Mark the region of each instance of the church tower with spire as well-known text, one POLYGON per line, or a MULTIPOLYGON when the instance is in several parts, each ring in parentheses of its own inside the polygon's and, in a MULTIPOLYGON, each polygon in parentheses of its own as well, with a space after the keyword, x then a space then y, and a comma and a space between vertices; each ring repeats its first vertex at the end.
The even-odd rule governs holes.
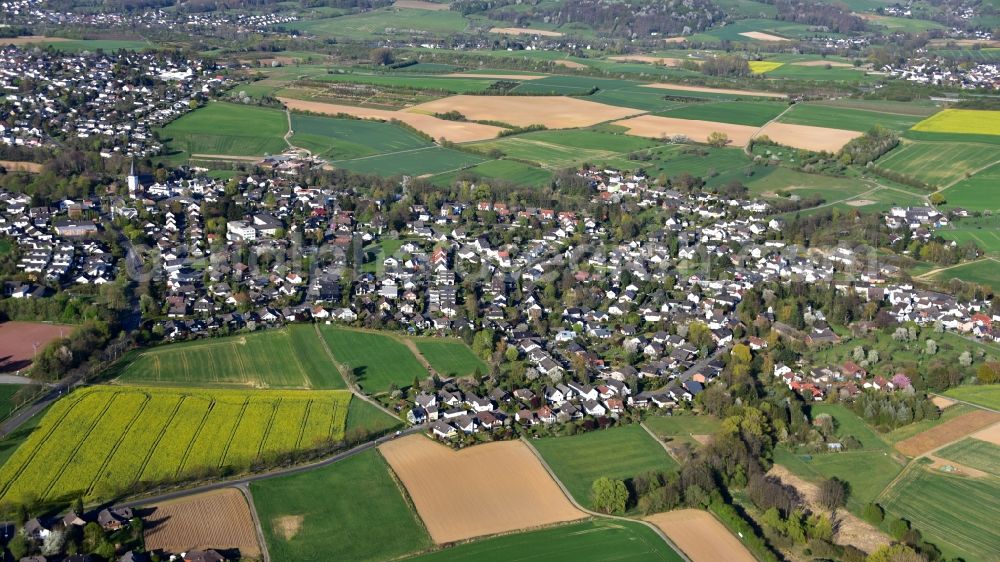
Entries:
POLYGON ((138 176, 135 169, 135 163, 134 158, 131 160, 130 171, 127 180, 129 194, 132 199, 138 199, 138 192, 141 187, 138 176))

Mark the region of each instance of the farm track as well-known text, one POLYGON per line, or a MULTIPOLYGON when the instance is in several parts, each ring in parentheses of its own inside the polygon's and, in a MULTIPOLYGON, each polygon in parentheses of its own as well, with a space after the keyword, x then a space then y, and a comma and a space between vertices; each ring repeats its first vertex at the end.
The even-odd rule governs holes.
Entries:
POLYGON ((302 416, 302 422, 299 427, 299 433, 295 444, 296 450, 300 447, 302 439, 303 439, 308 420, 313 404, 313 400, 308 400, 302 416))
POLYGON ((144 393, 145 398, 140 408, 138 408, 132 418, 124 428, 119 437, 101 464, 101 469, 94 477, 87 488, 87 494, 90 494, 99 480, 105 469, 109 464, 118 450, 129 434, 132 428, 141 416, 153 398, 149 394, 144 393))
POLYGON ((271 431, 272 431, 277 413, 282 401, 282 398, 278 398, 277 402, 271 404, 272 409, 272 413, 264 433, 258 446, 256 457, 258 459, 260 458, 271 431))
POLYGON ((245 416, 245 414, 250 402, 250 397, 248 396, 244 401, 242 405, 238 416, 230 432, 220 458, 218 466, 220 468, 225 465, 229 451, 241 424, 245 416))
POLYGON ((171 413, 147 452, 137 472, 136 480, 141 480, 142 476, 145 472, 148 465, 161 441, 166 434, 168 429, 188 396, 182 396, 171 413))
POLYGON ((760 126, 750 137, 750 141, 744 144, 743 150, 746 155, 752 158, 750 147, 754 139, 759 136, 764 129, 769 125, 777 122, 784 115, 795 107, 795 104, 791 104, 780 113, 767 122, 760 126))
POLYGON ((969 262, 963 262, 953 265, 934 269, 919 275, 914 278, 919 279, 928 279, 940 273, 951 269, 976 264, 985 261, 992 261, 1000 264, 1000 260, 992 257, 987 257, 969 262))
POLYGON ((646 526, 652 530, 661 538, 686 562, 692 562, 688 555, 677 546, 659 527, 645 520, 631 518, 601 513, 593 511, 579 504, 565 486, 542 456, 528 440, 522 437, 521 440, 538 460, 541 465, 548 473, 571 504, 577 509, 593 517, 640 523, 646 526))
POLYGON ((668 455, 680 464, 680 460, 676 458, 671 450, 664 441, 657 436, 643 421, 638 424, 644 429, 646 433, 658 443, 668 455))
POLYGON ((216 404, 215 400, 212 400, 206 409, 200 422, 197 429, 192 436, 184 453, 178 464, 178 466, 175 472, 175 476, 181 474, 193 447, 204 428, 207 421, 216 404))
MULTIPOLYGON (((82 437, 72 448, 76 452, 87 440, 95 429, 111 409, 111 406, 116 398, 122 393, 116 392, 111 395, 101 412, 87 430, 82 437)), ((40 495, 40 497, 47 497, 56 483, 60 478, 74 458, 74 455, 68 455, 66 459, 51 479, 45 489, 40 495)))

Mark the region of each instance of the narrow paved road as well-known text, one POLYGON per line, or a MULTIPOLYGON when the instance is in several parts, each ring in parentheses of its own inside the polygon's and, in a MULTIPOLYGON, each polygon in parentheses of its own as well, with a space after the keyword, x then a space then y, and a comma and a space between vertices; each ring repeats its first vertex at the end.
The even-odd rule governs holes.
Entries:
POLYGON ((35 415, 43 410, 67 392, 67 389, 71 389, 80 384, 78 377, 61 381, 53 386, 50 391, 37 400, 32 404, 22 409, 6 420, 0 426, 0 438, 3 438, 14 432, 35 415))
POLYGON ((271 562, 269 553, 263 531, 250 488, 248 484, 242 484, 235 487, 240 490, 248 504, 249 509, 254 526, 261 552, 262 562, 271 562))

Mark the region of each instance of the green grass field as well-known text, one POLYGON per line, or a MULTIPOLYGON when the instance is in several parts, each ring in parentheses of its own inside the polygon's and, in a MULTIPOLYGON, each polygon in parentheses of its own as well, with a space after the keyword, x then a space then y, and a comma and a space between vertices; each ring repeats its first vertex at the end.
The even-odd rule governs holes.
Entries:
POLYGON ((467 146, 485 153, 493 149, 498 149, 508 157, 538 163, 546 168, 555 170, 578 166, 584 162, 595 162, 651 147, 658 146, 658 142, 638 137, 584 129, 579 130, 543 131, 471 144, 467 146))
POLYGON ((322 326, 322 333, 335 358, 341 365, 352 369, 360 387, 369 393, 378 393, 388 391, 391 385, 395 384, 401 388, 410 386, 414 378, 422 379, 428 376, 428 372, 416 359, 408 347, 391 336, 371 332, 359 331, 333 326, 322 326))
POLYGON ((0 469, 0 501, 63 500, 80 496, 90 500, 110 500, 135 486, 225 470, 243 471, 259 463, 267 463, 291 452, 313 448, 343 439, 351 394, 345 391, 282 391, 188 390, 142 387, 93 386, 77 390, 51 407, 39 425, 0 469))
POLYGON ((657 436, 672 443, 686 443, 696 448, 700 446, 700 442, 693 436, 698 435, 712 435, 720 429, 721 421, 713 416, 705 415, 676 415, 672 416, 650 416, 642 422, 657 436))
POLYGON ((983 135, 1000 135, 1000 111, 967 110, 963 109, 946 109, 912 126, 914 131, 938 133, 949 133, 983 135))
POLYGON ((236 336, 165 345, 145 351, 126 367, 119 380, 126 383, 208 386, 237 386, 253 388, 290 388, 341 389, 346 388, 344 381, 326 354, 312 325, 294 325, 281 329, 236 336))
MULTIPOLYGON (((375 435, 382 435, 388 432, 402 427, 403 421, 393 417, 364 400, 352 400, 349 404, 349 408, 346 425, 347 431, 354 434, 375 435)), ((347 435, 351 437, 355 435, 347 435)))
POLYGON ((0 420, 7 418, 12 412, 14 408, 13 397, 24 386, 19 384, 0 384, 0 420))
POLYGON ((297 114, 292 114, 292 128, 295 134, 290 138, 293 144, 311 151, 313 155, 331 160, 344 160, 380 154, 410 150, 432 146, 431 142, 410 131, 389 123, 363 120, 343 119, 297 114))
POLYGON ((438 338, 415 338, 414 342, 421 354, 436 371, 443 376, 463 376, 470 375, 477 371, 482 374, 489 373, 489 368, 486 364, 473 354, 472 350, 461 340, 438 338))
POLYGON ((188 155, 197 154, 239 156, 262 156, 266 153, 280 153, 288 148, 282 137, 287 133, 287 119, 283 111, 271 108, 239 105, 222 102, 212 102, 204 107, 189 113, 170 123, 160 131, 161 138, 169 140, 167 144, 173 150, 178 150, 188 155))
POLYGON ((811 413, 813 418, 821 414, 827 414, 834 418, 835 424, 835 435, 839 438, 852 436, 859 440, 865 450, 889 450, 888 444, 880 438, 872 428, 859 417, 842 404, 817 404, 811 407, 811 413))
POLYGON ((629 479, 643 472, 651 470, 673 470, 678 468, 677 464, 655 440, 638 425, 634 424, 605 430, 595 431, 573 436, 539 439, 531 442, 577 501, 583 505, 593 507, 591 488, 594 481, 603 476, 619 479, 629 479))
POLYGON ((934 452, 936 456, 976 469, 995 475, 1000 477, 1000 446, 975 438, 967 438, 934 452))
POLYGON ((599 519, 536 531, 507 535, 475 541, 413 558, 422 562, 454 562, 473 560, 484 562, 530 562, 542 560, 550 562, 575 562, 579 560, 599 560, 623 562, 654 561, 679 562, 683 559, 675 552, 652 530, 639 522, 612 521, 599 519))
POLYGON ((919 116, 896 114, 845 108, 833 107, 825 105, 806 103, 797 103, 779 119, 784 123, 862 131, 867 131, 878 125, 894 130, 903 131, 910 128, 920 120, 919 116))
POLYGON ((403 152, 347 160, 337 160, 332 162, 335 167, 343 168, 360 173, 370 173, 391 176, 404 174, 414 176, 443 173, 449 171, 473 166, 484 161, 483 157, 438 146, 434 146, 403 152))
MULTIPOLYGON (((949 206, 961 207, 971 211, 995 211, 1000 210, 1000 164, 995 164, 990 167, 960 181, 943 192, 949 206)), ((997 158, 1000 160, 1000 153, 997 158)))
POLYGON ((273 560, 292 560, 304 562, 389 560, 430 547, 431 539, 405 498, 382 456, 377 450, 368 450, 329 466, 293 475, 254 482, 251 489, 269 552, 273 560))
POLYGON ((691 104, 667 110, 656 114, 667 117, 719 122, 753 126, 762 126, 777 116, 788 107, 786 103, 761 101, 757 102, 745 101, 732 101, 726 102, 691 104))
MULTIPOLYGON (((995 254, 1000 253, 1000 214, 991 216, 967 217, 952 221, 950 225, 937 231, 939 235, 948 240, 953 240, 961 244, 972 242, 988 253, 995 254)), ((946 190, 945 196, 950 197, 951 190, 946 190)))
POLYGON ((86 51, 95 52, 99 50, 110 53, 120 50, 133 50, 138 51, 158 49, 158 45, 146 41, 136 40, 70 40, 66 41, 44 41, 36 45, 70 53, 76 53, 86 51))
POLYGON ((438 76, 422 76, 411 71, 397 74, 362 74, 358 73, 328 74, 311 78, 321 82, 339 82, 363 84, 376 86, 426 90, 456 94, 483 93, 498 80, 491 78, 450 77, 438 76))
POLYGON ((984 406, 991 409, 1000 410, 1000 384, 993 384, 989 385, 968 385, 950 389, 944 393, 947 396, 972 403, 984 406))
POLYGON ((828 478, 835 477, 849 483, 849 492, 847 506, 852 512, 859 513, 865 504, 874 500, 901 471, 903 467, 894 460, 887 451, 851 451, 840 453, 826 453, 811 455, 801 455, 793 453, 783 446, 778 446, 774 453, 774 462, 787 468, 802 478, 817 484, 828 478))
POLYGON ((992 477, 976 479, 934 473, 921 467, 914 467, 887 494, 881 503, 887 512, 898 517, 906 518, 947 556, 961 556, 968 562, 994 560, 996 553, 1000 551, 1000 528, 995 524, 1000 518, 1000 480, 992 477))
POLYGON ((810 174, 784 167, 780 167, 765 176, 747 183, 750 193, 758 196, 773 197, 780 192, 784 192, 805 197, 820 195, 828 202, 835 201, 852 197, 872 189, 856 179, 810 174))
POLYGON ((495 180, 522 186, 537 187, 550 185, 552 178, 552 171, 513 160, 490 160, 463 170, 448 172, 434 176, 431 180, 433 184, 440 186, 450 186, 460 175, 469 174, 482 178, 495 180))
POLYGON ((933 279, 944 282, 954 279, 958 279, 965 282, 990 287, 1000 292, 1000 262, 991 258, 987 258, 943 270, 933 275, 933 279))
POLYGON ((895 172, 923 181, 931 185, 942 186, 962 179, 969 172, 988 166, 997 160, 997 147, 985 144, 953 142, 949 143, 916 141, 904 143, 875 162, 877 166, 895 172))
POLYGON ((290 29, 296 29, 324 37, 334 37, 338 39, 370 39, 374 37, 410 35, 449 35, 463 31, 468 23, 459 12, 447 10, 441 11, 431 11, 415 9, 401 9, 389 7, 386 8, 337 17, 300 21, 285 25, 290 29))

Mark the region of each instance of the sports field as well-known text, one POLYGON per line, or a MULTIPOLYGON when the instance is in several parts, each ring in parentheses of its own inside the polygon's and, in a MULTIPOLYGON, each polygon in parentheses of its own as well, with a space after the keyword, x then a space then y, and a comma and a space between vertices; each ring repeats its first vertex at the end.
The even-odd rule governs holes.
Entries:
POLYGON ((906 518, 948 557, 960 556, 970 561, 994 560, 996 553, 1000 551, 1000 528, 995 524, 1000 518, 1000 480, 994 477, 984 478, 968 478, 936 473, 918 466, 910 470, 880 501, 887 512, 897 517, 906 518))
POLYGON ((200 340, 156 347, 143 352, 127 366, 118 380, 126 383, 210 386, 236 386, 256 388, 286 388, 341 389, 347 386, 326 353, 312 325, 294 325, 282 329, 230 337, 200 340))
POLYGON ((170 123, 159 132, 161 136, 173 150, 179 150, 190 155, 197 154, 239 156, 262 156, 266 153, 280 153, 288 148, 282 137, 287 133, 287 119, 284 113, 277 109, 220 102, 212 102, 204 107, 189 113, 170 123))
POLYGON ((982 144, 954 142, 947 143, 914 141, 906 142, 875 162, 879 167, 920 180, 932 185, 943 186, 963 178, 969 172, 983 168, 993 163, 998 159, 996 146, 982 144))
POLYGON ((410 386, 415 378, 421 379, 428 376, 428 372, 416 359, 408 347, 391 336, 370 332, 352 330, 335 326, 322 326, 321 332, 335 358, 341 366, 352 370, 359 386, 369 393, 387 392, 393 384, 401 388, 410 386))
POLYGON ((293 475, 253 482, 251 489, 270 555, 273 560, 292 560, 305 562, 389 560, 430 547, 431 541, 421 522, 408 504, 382 456, 376 450, 369 450, 328 466, 293 475))
POLYGON ((914 131, 918 131, 938 133, 949 133, 987 135, 1000 135, 1000 111, 969 110, 963 109, 946 109, 912 126, 914 131))
POLYGON ((412 132, 389 123, 351 119, 339 119, 327 117, 292 114, 292 127, 294 134, 290 139, 294 145, 309 150, 315 156, 332 160, 341 160, 426 147, 432 145, 428 140, 412 132))
POLYGON ((991 385, 968 385, 950 389, 944 395, 954 398, 998 410, 1000 410, 1000 384, 993 384, 991 385))
POLYGON ((51 407, 39 426, 0 469, 0 500, 12 501, 82 497, 92 500, 110 499, 138 484, 162 482, 223 469, 242 470, 285 454, 342 440, 351 396, 347 391, 284 391, 186 390, 143 387, 94 386, 77 390, 51 407))
POLYGON ((500 536, 464 544, 413 558, 421 562, 462 562, 470 560, 482 561, 531 562, 542 560, 550 562, 574 562, 585 559, 625 562, 653 561, 676 562, 683 560, 655 532, 638 522, 616 521, 597 519, 543 530, 500 536))
POLYGON ((1000 446, 990 442, 970 437, 934 452, 936 456, 1000 477, 1000 446))
POLYGON ((489 373, 489 368, 486 364, 473 354, 471 349, 461 340, 453 340, 441 338, 415 338, 414 342, 420 353, 441 376, 464 376, 474 374, 477 370, 481 374, 489 373))
POLYGON ((870 130, 876 125, 899 131, 907 130, 920 120, 919 116, 880 112, 808 103, 797 103, 780 118, 781 122, 794 124, 845 129, 864 132, 870 130))
POLYGON ((533 440, 532 444, 541 454, 560 480, 581 505, 593 507, 591 488, 594 481, 602 477, 626 480, 648 470, 673 470, 678 468, 677 464, 656 441, 637 424, 624 426, 567 437, 558 437, 533 440))
MULTIPOLYGON (((958 182, 943 192, 949 206, 961 207, 971 211, 995 211, 1000 210, 1000 164, 995 164, 990 167, 958 182)), ((1000 162, 1000 151, 997 151, 996 159, 1000 162)))

